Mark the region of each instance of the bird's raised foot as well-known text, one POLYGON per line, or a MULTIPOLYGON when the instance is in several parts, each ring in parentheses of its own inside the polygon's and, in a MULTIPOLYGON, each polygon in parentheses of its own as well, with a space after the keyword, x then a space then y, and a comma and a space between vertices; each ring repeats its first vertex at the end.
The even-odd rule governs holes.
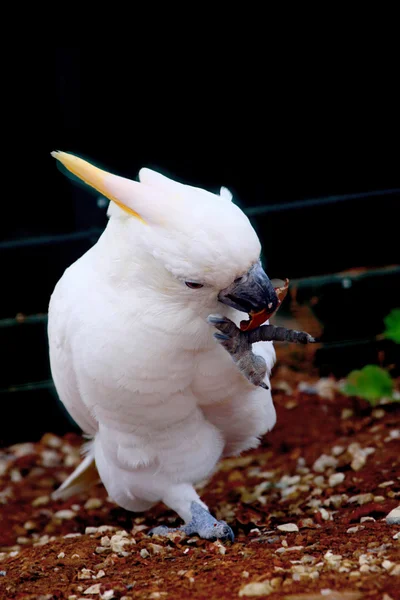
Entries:
POLYGON ((216 341, 222 345, 230 355, 243 375, 253 384, 268 389, 264 381, 266 373, 266 365, 265 361, 261 356, 257 355, 252 352, 252 345, 248 333, 240 330, 231 320, 226 317, 219 315, 210 315, 207 320, 209 324, 213 325, 220 332, 213 335, 216 341))
POLYGON ((190 522, 178 528, 170 528, 166 526, 158 526, 149 531, 149 535, 166 535, 175 532, 182 532, 189 536, 193 535, 197 535, 202 538, 212 541, 217 540, 234 542, 234 535, 232 530, 228 524, 224 521, 218 521, 205 509, 198 503, 192 501, 191 508, 192 518, 190 522))

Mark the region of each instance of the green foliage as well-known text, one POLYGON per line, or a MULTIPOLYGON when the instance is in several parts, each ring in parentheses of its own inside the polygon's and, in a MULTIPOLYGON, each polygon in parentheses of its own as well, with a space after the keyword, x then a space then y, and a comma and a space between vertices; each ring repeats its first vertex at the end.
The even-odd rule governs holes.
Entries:
POLYGON ((343 393, 348 396, 356 396, 365 399, 373 406, 377 404, 381 398, 391 398, 393 393, 393 380, 387 371, 375 365, 366 365, 363 369, 352 371, 348 376, 345 384, 343 388, 343 393))
MULTIPOLYGON (((348 375, 341 391, 348 396, 354 396, 365 399, 374 407, 382 398, 389 398, 395 401, 394 390, 394 382, 388 372, 384 369, 375 365, 367 365, 362 369, 353 371, 348 375)), ((385 318, 384 321, 386 328, 383 334, 384 337, 400 344, 400 308, 392 310, 385 318)))
POLYGON ((400 308, 398 308, 393 310, 385 317, 384 321, 386 328, 383 335, 387 338, 399 344, 400 344, 400 308))

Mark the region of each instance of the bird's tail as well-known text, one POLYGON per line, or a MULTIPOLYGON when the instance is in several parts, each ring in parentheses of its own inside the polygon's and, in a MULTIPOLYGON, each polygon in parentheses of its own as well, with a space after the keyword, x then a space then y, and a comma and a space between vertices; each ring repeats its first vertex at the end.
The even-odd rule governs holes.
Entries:
POLYGON ((65 500, 74 495, 85 491, 100 481, 100 478, 95 463, 94 454, 93 439, 84 444, 82 448, 83 460, 73 472, 52 495, 52 500, 65 500))

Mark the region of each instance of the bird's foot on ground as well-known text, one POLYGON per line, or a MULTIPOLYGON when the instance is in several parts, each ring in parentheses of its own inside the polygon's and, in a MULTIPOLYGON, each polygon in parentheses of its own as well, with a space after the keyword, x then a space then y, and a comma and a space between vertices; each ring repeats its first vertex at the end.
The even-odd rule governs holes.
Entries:
POLYGON ((263 382, 266 374, 266 364, 264 359, 260 356, 253 353, 251 344, 248 333, 240 330, 231 320, 226 317, 219 315, 209 315, 207 322, 217 328, 220 332, 214 334, 214 338, 222 345, 231 356, 240 371, 248 380, 256 386, 261 386, 268 390, 268 386, 263 382))
POLYGON ((192 535, 197 535, 202 538, 209 540, 234 541, 234 535, 232 530, 226 522, 216 520, 209 512, 196 502, 192 502, 191 507, 192 518, 190 522, 178 528, 170 528, 166 526, 159 526, 152 529, 149 533, 150 536, 155 535, 166 535, 173 532, 182 532, 189 536, 192 535))

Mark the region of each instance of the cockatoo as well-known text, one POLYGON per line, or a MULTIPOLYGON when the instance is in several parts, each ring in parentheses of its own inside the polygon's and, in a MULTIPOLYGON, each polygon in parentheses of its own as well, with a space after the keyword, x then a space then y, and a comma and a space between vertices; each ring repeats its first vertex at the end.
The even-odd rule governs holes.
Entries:
MULTIPOLYGON (((110 174, 71 154, 54 151, 53 156, 79 178, 110 200, 107 226, 96 244, 64 272, 49 301, 48 328, 51 370, 56 389, 65 408, 90 439, 83 461, 55 493, 54 498, 64 498, 83 490, 99 476, 112 500, 129 511, 142 512, 161 501, 183 519, 182 531, 209 539, 235 539, 226 522, 215 519, 193 486, 211 475, 221 457, 233 456, 258 446, 261 436, 273 428, 276 416, 268 381, 276 357, 272 342, 257 342, 237 327, 244 313, 266 310, 272 314, 278 305, 278 297, 260 262, 261 242, 244 212, 232 201, 232 195, 225 187, 217 194, 171 180, 157 172, 142 168, 137 181, 110 174)), ((150 533, 165 534, 170 528, 161 525, 150 533)))

